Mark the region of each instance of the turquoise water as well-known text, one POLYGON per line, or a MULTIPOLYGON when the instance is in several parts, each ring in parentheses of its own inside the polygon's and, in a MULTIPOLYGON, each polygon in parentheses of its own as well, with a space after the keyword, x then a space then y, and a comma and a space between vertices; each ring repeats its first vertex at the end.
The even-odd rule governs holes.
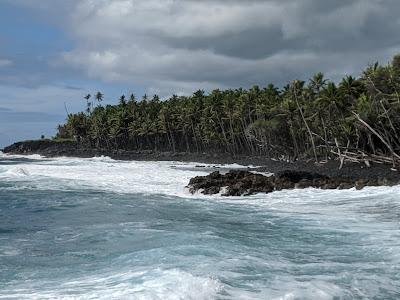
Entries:
POLYGON ((0 155, 0 299, 262 299, 400 299, 400 187, 369 188, 362 191, 324 191, 313 189, 285 191, 245 198, 226 198, 215 196, 190 195, 184 187, 191 177, 208 173, 212 168, 195 168, 196 164, 173 162, 122 162, 105 158, 83 159, 71 158, 43 159, 37 156, 26 157, 0 155))

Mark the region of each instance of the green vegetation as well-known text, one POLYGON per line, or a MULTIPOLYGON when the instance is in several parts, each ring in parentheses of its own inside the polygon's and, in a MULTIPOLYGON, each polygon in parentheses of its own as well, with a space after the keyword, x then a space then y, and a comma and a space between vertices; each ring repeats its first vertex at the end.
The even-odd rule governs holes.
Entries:
POLYGON ((174 96, 162 102, 157 95, 149 99, 146 95, 138 102, 133 94, 129 97, 121 96, 117 105, 101 106, 103 94, 99 92, 94 96, 88 95, 84 97, 87 103, 86 112, 68 115, 68 119, 65 125, 59 126, 56 139, 74 139, 83 145, 94 148, 136 150, 177 151, 258 155, 293 160, 303 158, 311 158, 319 160, 340 156, 352 160, 366 159, 396 162, 400 157, 400 56, 396 56, 391 64, 384 66, 376 64, 368 67, 358 79, 347 75, 338 85, 325 79, 322 73, 315 74, 308 82, 295 80, 280 90, 271 84, 264 88, 255 86, 250 89, 215 90, 208 94, 200 90, 189 96, 174 96))
POLYGON ((75 143, 77 141, 73 138, 61 138, 57 136, 55 137, 50 141, 61 143, 65 143, 67 142, 71 143, 75 143))

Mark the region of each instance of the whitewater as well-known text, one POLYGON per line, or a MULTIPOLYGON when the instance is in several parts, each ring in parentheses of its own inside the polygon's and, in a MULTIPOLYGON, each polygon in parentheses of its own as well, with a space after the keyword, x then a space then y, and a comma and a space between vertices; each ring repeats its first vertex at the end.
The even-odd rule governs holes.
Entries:
POLYGON ((215 169, 246 168, 238 165, 208 165, 196 163, 170 162, 119 161, 104 157, 84 159, 78 158, 4 155, 0 151, 0 299, 288 299, 400 299, 400 187, 369 187, 362 190, 321 190, 315 189, 289 190, 243 197, 206 196, 199 194, 191 195, 185 187, 193 176, 208 174, 215 169))

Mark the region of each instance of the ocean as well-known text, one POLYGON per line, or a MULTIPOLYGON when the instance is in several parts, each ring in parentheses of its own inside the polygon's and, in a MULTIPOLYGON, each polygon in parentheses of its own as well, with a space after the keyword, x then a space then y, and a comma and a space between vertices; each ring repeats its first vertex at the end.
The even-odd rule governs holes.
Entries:
MULTIPOLYGON (((10 156, 0 153, 0 299, 271 299, 400 299, 400 187, 369 187, 362 190, 320 190, 316 189, 292 190, 242 197, 191 195, 185 187, 191 177, 207 174, 216 168, 210 164, 198 169, 198 163, 126 161, 118 161, 105 157, 87 159, 75 158, 58 158, 46 159, 39 156, 10 156)), ((240 167, 227 165, 221 168, 240 167)))

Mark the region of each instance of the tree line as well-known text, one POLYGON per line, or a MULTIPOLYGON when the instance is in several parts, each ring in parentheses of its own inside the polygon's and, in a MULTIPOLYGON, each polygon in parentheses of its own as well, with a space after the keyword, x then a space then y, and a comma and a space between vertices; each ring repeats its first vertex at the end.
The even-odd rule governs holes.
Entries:
POLYGON ((122 95, 116 105, 101 105, 104 95, 99 92, 84 97, 87 111, 68 115, 66 123, 59 126, 56 138, 75 140, 83 146, 102 149, 146 150, 179 152, 216 153, 228 153, 234 155, 258 155, 292 160, 310 158, 319 161, 337 156, 353 160, 359 160, 364 158, 396 161, 400 159, 400 55, 394 57, 391 63, 386 65, 373 64, 367 67, 358 78, 346 76, 338 83, 326 79, 322 73, 317 73, 308 82, 295 80, 280 89, 272 84, 264 88, 254 86, 248 90, 244 89, 213 90, 209 93, 199 90, 189 96, 173 96, 163 101, 156 95, 149 97, 145 94, 139 102, 133 94, 129 96, 122 95))

